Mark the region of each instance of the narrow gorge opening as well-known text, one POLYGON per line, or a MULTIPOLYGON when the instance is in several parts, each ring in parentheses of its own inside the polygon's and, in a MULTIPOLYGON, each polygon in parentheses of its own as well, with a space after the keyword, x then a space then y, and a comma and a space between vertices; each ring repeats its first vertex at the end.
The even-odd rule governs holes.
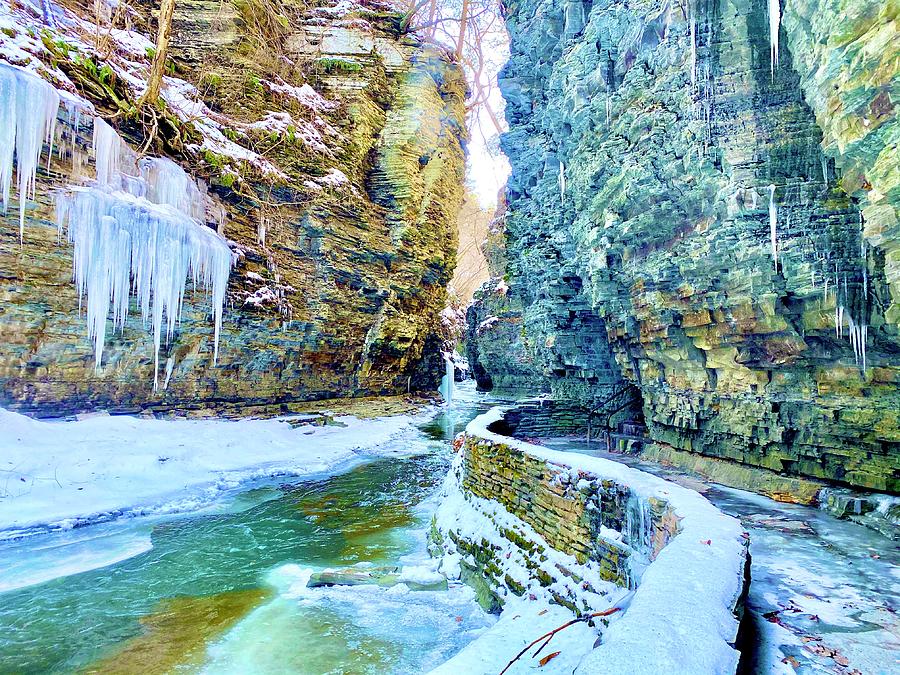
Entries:
POLYGON ((888 672, 896 663, 900 506, 900 219, 897 214, 897 2, 877 0, 412 0, 90 0, 10 0, 0 10, 0 672, 391 673, 658 673, 888 672))

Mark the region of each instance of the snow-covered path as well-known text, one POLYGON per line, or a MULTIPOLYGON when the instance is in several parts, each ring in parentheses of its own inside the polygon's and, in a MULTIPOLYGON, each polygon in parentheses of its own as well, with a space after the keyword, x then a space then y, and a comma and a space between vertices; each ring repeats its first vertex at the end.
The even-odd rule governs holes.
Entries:
POLYGON ((900 673, 900 546, 863 525, 837 519, 823 511, 807 506, 780 503, 756 494, 712 484, 674 468, 652 464, 627 455, 612 455, 582 441, 567 439, 549 439, 544 442, 552 448, 602 456, 651 472, 698 491, 724 512, 739 518, 750 535, 751 583, 747 606, 749 617, 741 650, 746 652, 740 672, 764 675, 802 673, 837 673, 844 675, 900 673))
POLYGON ((373 451, 414 428, 415 416, 405 415, 362 420, 352 417, 335 417, 342 426, 298 425, 298 418, 229 420, 162 420, 120 416, 96 416, 77 421, 45 422, 0 409, 0 539, 9 539, 44 530, 61 528, 128 515, 188 511, 207 505, 223 493, 250 479, 282 474, 301 475, 323 472, 353 459, 359 450, 373 451))

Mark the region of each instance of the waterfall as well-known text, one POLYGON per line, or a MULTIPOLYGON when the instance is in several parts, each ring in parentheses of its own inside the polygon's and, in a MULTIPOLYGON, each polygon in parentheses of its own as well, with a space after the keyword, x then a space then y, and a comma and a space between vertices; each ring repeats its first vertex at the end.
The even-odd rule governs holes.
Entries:
POLYGON ((445 364, 445 373, 442 377, 439 392, 447 403, 452 402, 453 398, 454 383, 455 367, 450 353, 444 353, 443 356, 445 364))
POLYGON ((648 556, 652 553, 653 541, 653 528, 652 515, 649 501, 630 494, 626 503, 626 515, 625 532, 627 536, 627 542, 632 549, 648 556))
POLYGON ((0 191, 2 195, 2 210, 5 215, 10 194, 14 164, 17 174, 17 194, 19 202, 19 225, 20 243, 24 236, 25 205, 27 200, 34 197, 37 167, 45 143, 49 144, 48 162, 52 154, 56 120, 60 99, 58 92, 49 84, 31 74, 5 64, 0 64, 0 191))
POLYGON ((654 529, 649 501, 629 493, 625 507, 625 521, 623 527, 624 541, 631 549, 627 562, 627 587, 636 588, 639 583, 645 569, 649 566, 653 550, 654 529))

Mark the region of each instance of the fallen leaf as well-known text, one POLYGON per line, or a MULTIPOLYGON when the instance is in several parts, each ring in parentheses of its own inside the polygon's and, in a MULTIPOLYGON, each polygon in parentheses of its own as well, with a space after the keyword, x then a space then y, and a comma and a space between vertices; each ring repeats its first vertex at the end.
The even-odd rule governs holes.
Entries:
POLYGON ((782 659, 782 663, 788 664, 795 668, 799 668, 800 664, 799 660, 794 657, 794 656, 790 655, 782 659))
POLYGON ((560 650, 547 655, 540 660, 538 664, 542 667, 544 666, 560 654, 560 650))
POLYGON ((457 623, 461 623, 463 621, 463 617, 461 616, 456 616, 455 619, 457 623))
POLYGON ((538 614, 538 616, 541 616, 547 613, 548 610, 546 609, 542 609, 538 614))
POLYGON ((833 657, 834 661, 838 664, 845 667, 849 665, 849 659, 843 655, 839 653, 835 653, 833 657))
POLYGON ((707 539, 709 540, 701 540, 700 544, 701 543, 709 546, 711 545, 711 539, 707 539))

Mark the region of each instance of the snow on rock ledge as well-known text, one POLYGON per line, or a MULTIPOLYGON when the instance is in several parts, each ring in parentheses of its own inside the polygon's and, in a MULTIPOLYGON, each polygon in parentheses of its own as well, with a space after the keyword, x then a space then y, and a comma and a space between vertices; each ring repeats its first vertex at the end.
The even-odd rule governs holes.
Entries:
MULTIPOLYGON (((734 649, 744 588, 748 541, 738 521, 724 514, 695 492, 609 460, 546 449, 495 432, 503 423, 506 408, 495 408, 472 421, 458 441, 460 451, 444 487, 444 498, 436 516, 433 536, 442 551, 442 570, 470 582, 495 610, 504 607, 503 617, 490 632, 443 667, 480 672, 497 672, 526 644, 542 633, 531 621, 515 623, 508 614, 544 616, 539 610, 550 605, 554 615, 563 606, 579 615, 618 606, 625 609, 600 626, 600 644, 592 650, 590 637, 562 637, 550 651, 563 650, 566 672, 593 673, 734 673, 740 654, 734 649), (487 662, 468 661, 481 640, 489 640, 491 657, 487 662)), ((533 665, 528 654, 521 659, 522 669, 533 665)))

